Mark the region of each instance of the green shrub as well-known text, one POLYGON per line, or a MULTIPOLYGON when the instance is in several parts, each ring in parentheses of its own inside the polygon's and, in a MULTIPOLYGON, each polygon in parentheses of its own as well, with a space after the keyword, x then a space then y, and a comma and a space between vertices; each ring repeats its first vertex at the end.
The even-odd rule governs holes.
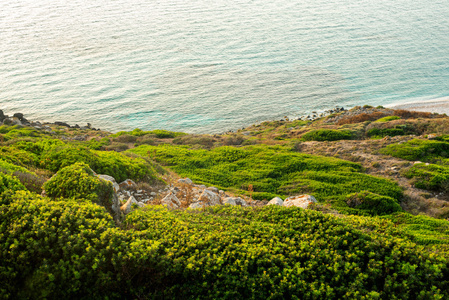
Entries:
POLYGON ((36 137, 42 135, 42 133, 31 127, 27 127, 16 125, 12 126, 2 125, 0 127, 0 134, 3 134, 3 137, 7 140, 12 140, 17 138, 26 137, 36 137))
POLYGON ((19 149, 17 149, 13 147, 8 147, 2 146, 4 147, 0 147, 0 155, 1 159, 10 163, 24 167, 33 167, 38 166, 39 162, 39 160, 37 156, 32 153, 19 149))
POLYGON ((403 174, 408 178, 412 178, 416 187, 418 188, 432 190, 440 190, 449 191, 449 166, 441 166, 433 164, 427 165, 423 163, 421 164, 416 164, 403 174))
POLYGON ((388 116, 381 118, 375 121, 376 122, 380 123, 383 122, 387 122, 389 121, 401 119, 399 116, 388 116))
POLYGON ((394 213, 402 210, 396 199, 386 196, 382 196, 371 192, 365 191, 357 193, 353 193, 346 196, 348 206, 354 208, 367 212, 371 215, 382 215, 394 213))
POLYGON ((94 138, 90 140, 89 140, 87 144, 89 149, 96 150, 100 150, 105 146, 110 145, 111 142, 110 141, 108 138, 103 138, 99 140, 98 140, 94 138))
POLYGON ((0 172, 0 194, 1 194, 6 191, 11 191, 26 190, 25 186, 16 178, 15 178, 10 175, 0 172))
POLYGON ((352 136, 351 132, 347 130, 338 130, 324 129, 321 129, 317 130, 313 130, 309 132, 308 132, 302 136, 302 139, 306 141, 328 141, 345 140, 349 140, 353 137, 352 136))
MULTIPOLYGON (((155 178, 155 172, 153 166, 140 157, 135 157, 131 158, 129 154, 124 154, 111 151, 98 151, 92 150, 82 145, 67 144, 59 140, 42 140, 35 142, 20 142, 10 147, 3 149, 12 153, 20 153, 21 156, 33 158, 39 162, 39 167, 55 172, 67 166, 80 162, 87 164, 96 172, 100 174, 106 174, 112 176, 119 182, 126 179, 141 180, 155 178)), ((20 160, 14 158, 9 160, 15 163, 20 160)))
POLYGON ((91 166, 95 163, 97 159, 95 155, 87 148, 83 146, 74 146, 66 144, 65 145, 52 148, 42 153, 40 162, 40 166, 53 172, 57 172, 59 170, 63 168, 71 165, 78 162, 82 162, 87 164, 91 166))
POLYGON ((405 135, 408 133, 401 128, 386 128, 382 129, 376 128, 371 128, 373 129, 369 129, 366 134, 369 137, 376 137, 395 136, 405 135))
POLYGON ((158 288, 165 286, 157 280, 164 279, 157 273, 157 265, 163 263, 162 256, 155 259, 159 243, 145 238, 131 232, 124 232, 115 227, 111 217, 103 208, 88 201, 75 200, 52 201, 31 193, 19 192, 5 197, 1 203, 9 203, 0 207, 0 278, 1 282, 0 293, 2 299, 122 299, 139 297, 141 285, 151 291, 150 286, 158 288))
POLYGON ((92 171, 88 165, 84 163, 76 163, 60 170, 48 181, 44 184, 44 188, 48 196, 52 198, 57 198, 86 199, 103 206, 111 210, 113 189, 111 183, 100 179, 94 175, 92 171))
POLYGON ((408 160, 421 160, 425 161, 434 162, 440 159, 449 157, 449 142, 433 140, 427 140, 413 139, 413 140, 400 144, 393 144, 386 147, 380 150, 380 153, 408 160))

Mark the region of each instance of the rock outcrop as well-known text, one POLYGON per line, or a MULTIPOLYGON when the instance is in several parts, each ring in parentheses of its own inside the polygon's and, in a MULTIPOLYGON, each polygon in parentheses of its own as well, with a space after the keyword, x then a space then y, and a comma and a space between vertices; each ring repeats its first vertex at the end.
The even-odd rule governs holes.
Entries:
POLYGON ((173 192, 171 192, 165 196, 161 201, 161 204, 173 209, 178 208, 181 206, 181 202, 179 200, 173 192))

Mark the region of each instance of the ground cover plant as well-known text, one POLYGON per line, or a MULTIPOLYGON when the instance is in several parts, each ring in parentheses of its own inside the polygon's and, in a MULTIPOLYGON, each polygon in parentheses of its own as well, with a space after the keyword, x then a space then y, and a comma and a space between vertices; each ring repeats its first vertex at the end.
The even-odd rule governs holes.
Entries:
POLYGON ((348 140, 352 138, 352 135, 350 131, 346 130, 342 130, 322 129, 318 129, 320 130, 315 130, 308 132, 302 136, 302 139, 306 141, 329 141, 344 140, 348 140))
POLYGON ((237 191, 243 193, 249 193, 248 186, 252 186, 254 199, 270 199, 275 196, 285 197, 292 194, 310 193, 321 201, 330 201, 342 208, 348 208, 344 195, 365 190, 395 199, 399 201, 402 195, 401 189, 393 182, 383 178, 366 175, 359 164, 334 158, 317 156, 294 152, 287 146, 249 146, 237 148, 233 147, 220 147, 209 150, 199 149, 193 150, 186 146, 163 145, 157 146, 146 146, 136 147, 130 151, 143 155, 147 155, 172 169, 182 176, 188 177, 197 182, 237 191))

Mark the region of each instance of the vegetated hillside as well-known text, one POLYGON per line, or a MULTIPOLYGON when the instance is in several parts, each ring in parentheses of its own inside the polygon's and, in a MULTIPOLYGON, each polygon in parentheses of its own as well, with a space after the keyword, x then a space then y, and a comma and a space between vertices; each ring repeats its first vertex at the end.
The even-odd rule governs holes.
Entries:
POLYGON ((449 118, 440 115, 367 107, 360 107, 314 120, 286 120, 267 122, 219 135, 192 135, 161 130, 121 132, 115 134, 83 128, 52 125, 44 130, 16 125, 0 125, 0 296, 6 299, 49 298, 166 298, 361 299, 444 299, 449 297, 449 205, 448 198, 449 118), (244 207, 227 205, 210 206, 197 209, 171 209, 158 205, 167 193, 189 198, 191 188, 176 181, 180 177, 190 177, 197 184, 212 185, 230 194, 239 195, 250 203, 264 204, 272 198, 306 194, 314 195, 319 202, 306 209, 273 205, 244 207), (132 206, 131 212, 117 217, 111 207, 115 201, 127 202, 113 195, 117 189, 94 173, 112 176, 118 182, 130 179, 135 180, 137 192, 155 195, 150 201, 132 206))

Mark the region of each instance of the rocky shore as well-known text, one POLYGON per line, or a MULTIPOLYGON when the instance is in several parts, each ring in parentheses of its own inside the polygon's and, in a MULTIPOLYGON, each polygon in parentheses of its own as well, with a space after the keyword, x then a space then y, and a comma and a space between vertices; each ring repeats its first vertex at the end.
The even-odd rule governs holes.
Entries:
POLYGON ((59 126, 68 128, 85 129, 100 131, 100 128, 93 128, 89 122, 86 126, 79 126, 77 123, 73 126, 61 121, 52 122, 31 121, 25 118, 23 113, 15 113, 11 116, 4 114, 3 110, 0 110, 0 125, 4 125, 15 126, 13 125, 29 126, 39 130, 51 131, 53 129, 49 126, 55 125, 53 126, 59 126))

